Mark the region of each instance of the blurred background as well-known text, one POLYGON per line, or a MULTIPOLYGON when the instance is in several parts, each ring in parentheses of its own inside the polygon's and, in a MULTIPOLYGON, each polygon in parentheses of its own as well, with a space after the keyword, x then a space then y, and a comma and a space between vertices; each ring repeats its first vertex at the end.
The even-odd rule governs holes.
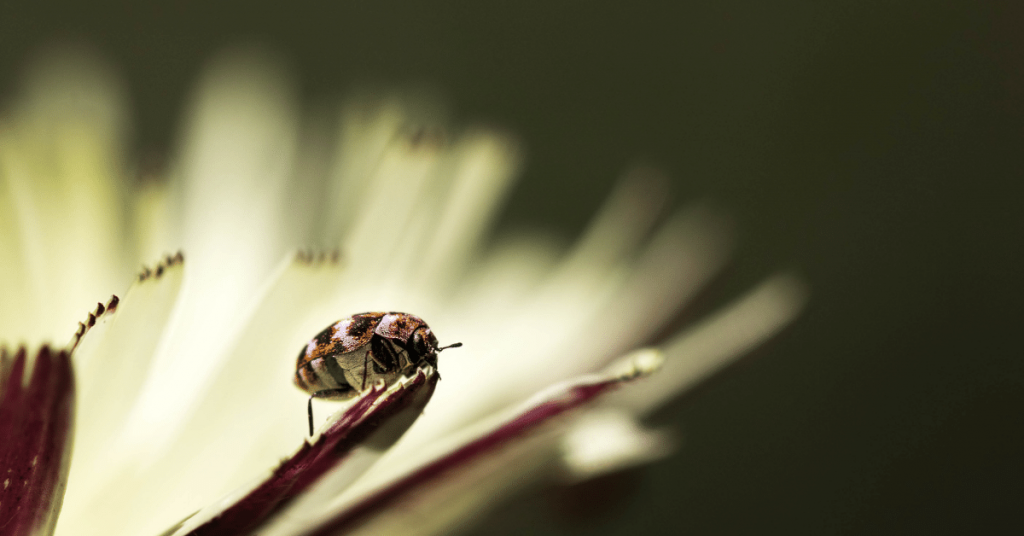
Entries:
POLYGON ((672 176, 676 201, 709 200, 734 216, 740 236, 735 261, 708 301, 708 310, 780 268, 801 272, 812 288, 812 302, 799 322, 742 366, 657 415, 656 424, 678 426, 684 437, 680 454, 650 466, 568 489, 543 489, 493 512, 477 534, 749 534, 879 534, 988 532, 1024 529, 1018 507, 1024 495, 1024 352, 1016 332, 1021 323, 1021 155, 1024 138, 1024 5, 1018 2, 720 1, 677 2, 336 2, 332 5, 179 2, 1 3, 0 8, 0 99, 14 93, 19 75, 41 49, 54 43, 85 45, 122 75, 134 115, 133 153, 140 166, 160 166, 174 149, 185 98, 205 62, 227 45, 256 44, 276 52, 292 69, 306 103, 326 102, 357 86, 410 88, 443 96, 457 123, 486 122, 516 133, 527 153, 525 172, 499 225, 541 227, 568 239, 581 229, 621 172, 636 164, 657 166, 672 176))

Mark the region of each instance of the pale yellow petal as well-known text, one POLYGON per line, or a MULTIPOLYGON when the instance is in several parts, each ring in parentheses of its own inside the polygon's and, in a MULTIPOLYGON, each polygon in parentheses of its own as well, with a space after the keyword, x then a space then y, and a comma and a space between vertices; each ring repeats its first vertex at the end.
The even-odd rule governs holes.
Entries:
POLYGON ((567 483, 580 482, 603 474, 654 461, 674 452, 675 440, 672 433, 666 430, 652 430, 642 427, 630 412, 612 408, 605 408, 589 412, 575 421, 567 431, 561 442, 563 473, 561 480, 567 483))
POLYGON ((320 231, 325 245, 340 245, 362 209, 361 205, 373 184, 367 179, 376 172, 386 152, 390 150, 403 129, 408 128, 409 120, 398 103, 392 100, 369 101, 365 99, 357 99, 347 102, 340 113, 339 127, 333 159, 328 174, 328 181, 324 195, 326 201, 323 227, 320 231))
MULTIPOLYGON (((309 338, 325 326, 320 319, 329 307, 330 286, 337 280, 340 269, 329 255, 317 263, 289 255, 251 302, 242 330, 228 342, 223 361, 203 393, 186 408, 178 408, 186 424, 163 443, 146 441, 148 432, 161 429, 138 424, 151 422, 149 416, 137 414, 146 408, 137 406, 128 438, 122 436, 111 455, 121 459, 116 472, 109 480, 110 486, 95 495, 103 502, 94 506, 93 518, 119 518, 117 531, 104 534, 154 534, 251 480, 260 470, 274 466, 281 457, 289 454, 306 435, 306 395, 291 384, 298 351, 309 338)), ((328 415, 320 406, 317 415, 328 415)))
POLYGON ((125 267, 123 223, 126 183, 123 168, 123 112, 118 83, 102 64, 82 51, 62 50, 42 57, 25 79, 23 93, 5 113, 0 128, 0 208, 5 213, 0 219, 1 249, 0 270, 0 339, 53 340, 67 336, 84 312, 81 306, 122 290, 131 273, 125 267))
POLYGON ((624 357, 600 372, 551 385, 519 404, 468 427, 408 451, 407 435, 361 478, 318 517, 310 518, 311 524, 332 519, 382 491, 390 507, 370 509, 370 516, 355 527, 346 527, 346 534, 450 534, 465 526, 512 493, 533 482, 551 468, 560 455, 559 445, 571 420, 564 411, 577 411, 619 383, 652 373, 662 361, 658 352, 643 351, 624 357), (410 479, 409 487, 392 487, 406 480, 410 479), (431 470, 431 466, 444 467, 441 471, 431 470))
POLYGON ((116 516, 117 506, 103 500, 108 488, 120 486, 116 479, 121 473, 125 457, 118 440, 138 394, 179 292, 183 271, 179 259, 170 259, 159 264, 145 277, 133 284, 124 298, 117 302, 116 310, 103 314, 99 322, 85 333, 73 356, 77 367, 77 382, 80 394, 76 414, 75 437, 71 474, 58 527, 58 534, 80 535, 89 533, 101 534, 99 520, 109 515, 108 521, 113 523, 116 516))
POLYGON ((197 90, 191 106, 178 166, 171 171, 173 214, 181 213, 181 247, 189 257, 180 301, 172 319, 173 334, 160 349, 137 412, 133 427, 147 445, 160 445, 177 433, 193 404, 221 364, 221 358, 242 326, 259 290, 295 237, 280 199, 292 173, 297 131, 296 102, 282 70, 271 61, 250 52, 230 52, 211 62, 197 90))
POLYGON ((807 299, 807 290, 804 284, 792 275, 782 274, 770 278, 746 295, 683 331, 665 344, 666 363, 663 369, 640 385, 630 386, 610 397, 616 402, 639 412, 649 412, 723 368, 767 341, 792 322, 801 311, 807 299))

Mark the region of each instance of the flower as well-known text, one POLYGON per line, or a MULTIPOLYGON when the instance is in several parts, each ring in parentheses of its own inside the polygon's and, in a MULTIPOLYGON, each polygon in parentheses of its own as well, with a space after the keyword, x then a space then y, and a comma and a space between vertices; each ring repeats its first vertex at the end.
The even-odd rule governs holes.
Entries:
POLYGON ((304 122, 287 77, 265 58, 229 52, 213 62, 198 85, 178 152, 166 171, 136 180, 129 166, 124 103, 108 72, 86 56, 58 56, 40 64, 0 127, 0 295, 0 341, 58 341, 72 333, 82 306, 107 293, 120 294, 91 312, 66 349, 5 352, 0 377, 0 427, 34 440, 10 442, 0 461, 20 475, 0 498, 17 530, 75 534, 225 534, 260 529, 260 534, 451 533, 525 482, 550 475, 551 462, 560 464, 563 478, 580 479, 666 454, 670 446, 667 434, 643 429, 639 418, 773 335, 799 311, 804 291, 791 276, 775 276, 739 300, 649 350, 640 350, 717 270, 728 256, 725 224, 701 207, 661 217, 659 181, 644 172, 626 178, 582 237, 566 250, 534 235, 485 240, 485 232, 516 174, 519 159, 513 142, 501 132, 472 129, 445 135, 399 99, 363 98, 304 122), (461 341, 465 347, 441 356, 444 381, 428 366, 395 385, 375 385, 354 401, 340 406, 317 401, 317 415, 338 411, 307 441, 304 394, 291 385, 295 353, 314 334, 336 319, 365 310, 405 310, 425 318, 443 343, 461 341), (134 260, 181 249, 142 274, 121 294, 134 260), (38 472, 28 454, 51 453, 38 472), (75 399, 73 442, 68 441, 71 400, 75 399), (34 496, 7 491, 32 488, 34 496))

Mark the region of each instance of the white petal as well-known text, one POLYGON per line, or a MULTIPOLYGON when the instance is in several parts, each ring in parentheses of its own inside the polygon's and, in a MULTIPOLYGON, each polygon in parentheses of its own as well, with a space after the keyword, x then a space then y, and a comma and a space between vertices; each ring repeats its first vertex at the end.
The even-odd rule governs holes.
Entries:
POLYGON ((181 214, 181 247, 189 257, 180 301, 172 320, 173 334, 159 352, 138 407, 134 424, 141 442, 160 447, 179 430, 192 405, 222 363, 221 358, 239 332, 262 286, 297 231, 289 226, 286 210, 280 204, 293 164, 297 127, 294 98, 284 76, 273 63, 246 53, 227 54, 212 63, 202 81, 192 107, 179 167, 170 174, 176 182, 172 191, 181 214))
POLYGON ((588 332, 601 335, 584 338, 576 348, 579 353, 590 358, 580 360, 573 365, 586 369, 597 365, 648 340, 664 327, 665 322, 673 317, 722 267, 731 249, 731 242, 728 222, 712 211, 703 207, 694 207, 674 215, 658 232, 632 268, 617 292, 583 328, 588 332))
POLYGON ((74 353, 80 395, 76 415, 75 439, 71 475, 58 530, 62 534, 105 533, 104 522, 120 523, 118 506, 103 500, 107 486, 117 486, 116 480, 125 469, 122 464, 131 456, 119 448, 118 438, 139 392, 178 295, 183 272, 179 257, 161 262, 147 277, 135 283, 113 311, 109 306, 93 327, 83 336, 74 353))
POLYGON ((406 275, 414 286, 422 285, 440 292, 448 292, 453 282, 461 281, 466 264, 475 252, 481 238, 496 215, 498 206, 504 200, 518 169, 519 155, 511 139, 493 132, 475 131, 465 135, 452 150, 450 169, 444 173, 445 182, 434 185, 433 203, 423 202, 415 208, 428 224, 421 225, 417 238, 410 244, 410 269, 406 275))
POLYGON ((346 103, 341 113, 337 143, 325 193, 324 225, 320 231, 324 245, 340 245, 361 211, 361 205, 372 185, 368 178, 374 174, 386 151, 392 148, 402 129, 408 127, 409 119, 395 101, 376 102, 359 99, 346 103))
POLYGON ((720 311, 700 321, 665 344, 666 363, 662 371, 645 381, 643 385, 624 389, 609 398, 617 405, 622 404, 639 412, 651 411, 715 373, 765 342, 790 323, 800 313, 807 298, 807 291, 803 283, 792 275, 776 275, 761 284, 757 288, 720 311))
MULTIPOLYGON (((544 284, 496 309, 470 311, 465 321, 451 324, 466 327, 465 333, 444 334, 464 343, 464 347, 443 357, 459 364, 454 371, 442 366, 444 379, 431 406, 438 411, 426 416, 409 434, 423 441, 455 429, 516 402, 550 382, 568 378, 600 367, 611 359, 645 342, 711 277, 726 258, 729 243, 725 224, 710 211, 699 208, 677 214, 659 229, 636 260, 621 257, 631 255, 629 244, 609 245, 613 252, 601 252, 601 245, 585 246, 584 258, 606 258, 592 266, 570 260, 565 271, 558 271, 544 284), (474 404, 464 404, 465 399, 475 400, 474 404)), ((612 203, 610 210, 624 218, 629 212, 618 207, 647 205, 635 196, 645 190, 625 188, 624 196, 633 197, 632 202, 612 203)), ((643 225, 631 233, 642 234, 643 225)))
POLYGON ((42 59, 26 78, 25 95, 8 110, 0 132, 0 280, 0 339, 56 340, 71 332, 82 314, 81 305, 122 290, 130 275, 123 261, 123 199, 126 186, 122 166, 122 109, 117 83, 102 65, 81 51, 56 52, 42 59))
MULTIPOLYGON (((306 435, 306 395, 292 385, 296 355, 305 342, 329 322, 322 319, 325 311, 330 311, 329 290, 338 278, 340 266, 329 258, 314 262, 289 255, 253 301, 244 329, 234 339, 228 340, 226 357, 210 382, 210 389, 194 400, 182 417, 185 423, 166 445, 147 441, 146 433, 165 434, 161 427, 134 427, 117 452, 122 462, 122 472, 116 476, 129 487, 120 485, 96 495, 122 515, 118 526, 121 534, 154 534, 251 480, 262 469, 273 467, 283 456, 287 456, 306 435)), ((327 414, 319 407, 317 415, 327 414)), ((136 417, 148 422, 143 414, 136 417)))
POLYGON ((305 519, 322 511, 325 500, 333 497, 357 478, 407 430, 429 400, 437 381, 436 371, 429 366, 389 386, 382 383, 368 389, 348 407, 331 418, 314 438, 309 439, 291 456, 280 462, 272 471, 195 514, 184 522, 173 534, 183 536, 190 533, 235 534, 254 532, 265 534, 309 526, 305 519))
POLYGON ((134 198, 131 231, 135 244, 135 250, 141 259, 154 259, 180 248, 181 243, 178 226, 178 216, 175 212, 178 208, 168 181, 153 177, 147 177, 137 187, 134 198))
POLYGON ((568 482, 577 482, 632 466, 650 462, 668 455, 673 451, 674 441, 671 432, 650 430, 641 427, 634 416, 623 410, 609 409, 592 411, 578 419, 567 432, 561 443, 563 461, 568 482))
POLYGON ((347 279, 362 285, 379 286, 394 263, 393 256, 401 253, 399 248, 412 222, 413 210, 436 177, 445 154, 443 146, 416 143, 411 135, 397 136, 381 155, 381 159, 371 175, 365 178, 369 186, 355 210, 357 215, 350 230, 346 233, 341 244, 343 253, 351 259, 350 270, 346 275, 347 279))
POLYGON ((528 483, 559 455, 558 443, 571 419, 566 416, 592 402, 624 382, 652 372, 662 360, 658 352, 644 351, 626 357, 600 372, 550 386, 522 404, 411 452, 403 449, 404 438, 362 478, 340 496, 327 513, 309 522, 322 523, 317 533, 342 531, 346 534, 448 534, 470 522, 477 515, 506 495, 528 483))

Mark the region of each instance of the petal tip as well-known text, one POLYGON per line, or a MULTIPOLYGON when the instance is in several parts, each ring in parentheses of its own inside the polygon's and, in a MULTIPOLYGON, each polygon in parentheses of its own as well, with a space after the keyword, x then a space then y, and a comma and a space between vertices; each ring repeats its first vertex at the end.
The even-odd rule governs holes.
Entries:
POLYGON ((643 348, 634 351, 619 359, 610 364, 606 370, 608 374, 624 381, 649 375, 657 371, 663 366, 665 359, 664 353, 660 350, 655 348, 643 348))
POLYGON ((66 348, 69 353, 73 352, 79 345, 84 336, 96 325, 98 321, 111 317, 117 310, 120 300, 116 295, 112 295, 106 304, 98 303, 96 309, 89 312, 85 321, 80 321, 71 341, 69 343, 66 348))
POLYGON ((336 248, 328 250, 315 250, 307 248, 298 250, 294 254, 294 260, 296 263, 312 267, 332 266, 336 266, 340 264, 343 258, 340 249, 336 248))
POLYGON ((137 282, 141 283, 146 281, 160 279, 166 273, 172 269, 183 265, 184 261, 183 252, 179 251, 172 255, 167 255, 162 259, 151 269, 144 265, 137 276, 137 282))

